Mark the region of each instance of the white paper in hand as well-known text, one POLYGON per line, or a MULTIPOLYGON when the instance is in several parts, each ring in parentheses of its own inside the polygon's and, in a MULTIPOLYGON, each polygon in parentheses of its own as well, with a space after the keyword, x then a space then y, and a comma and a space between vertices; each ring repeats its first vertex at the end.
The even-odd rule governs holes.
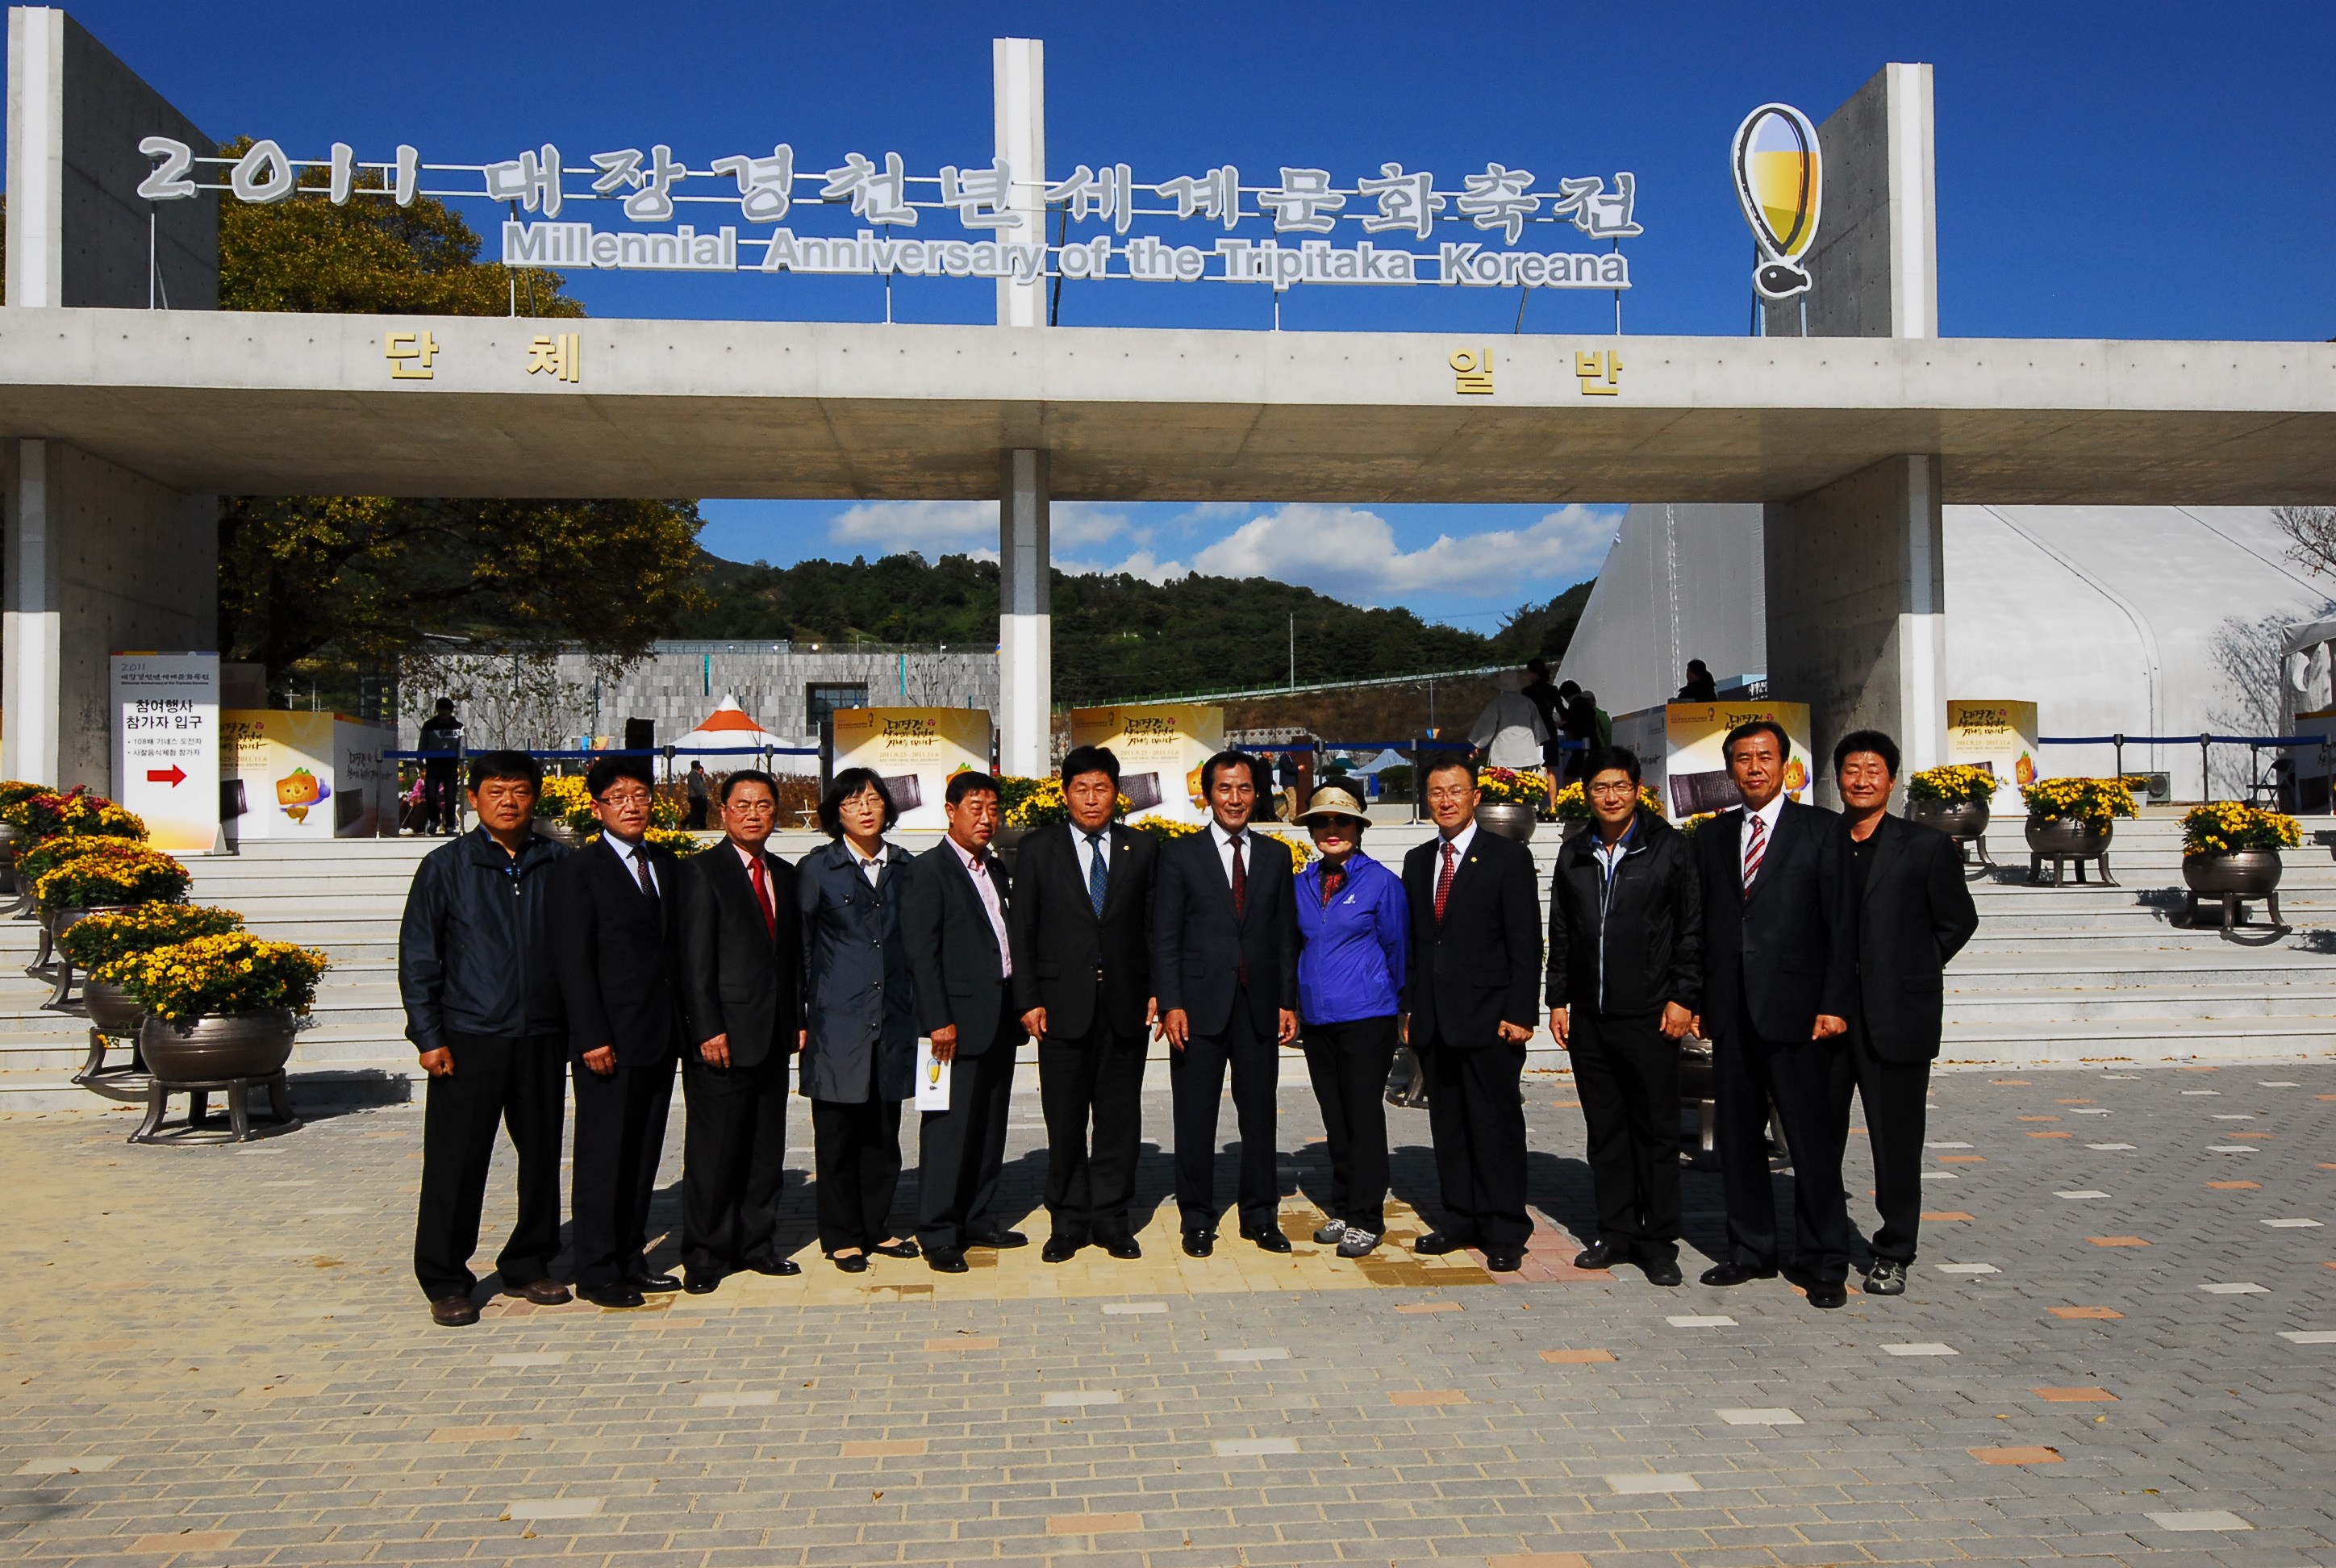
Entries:
POLYGON ((931 1040, 920 1037, 916 1074, 915 1107, 919 1112, 949 1110, 949 1106, 951 1063, 937 1061, 933 1057, 931 1040))

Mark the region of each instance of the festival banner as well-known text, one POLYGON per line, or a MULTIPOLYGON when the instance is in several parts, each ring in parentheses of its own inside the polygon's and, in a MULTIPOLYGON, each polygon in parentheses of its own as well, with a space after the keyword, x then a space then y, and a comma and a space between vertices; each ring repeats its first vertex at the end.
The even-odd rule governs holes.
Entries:
POLYGON ((1806 803, 1812 773, 1808 706, 1802 703, 1749 702, 1673 703, 1665 706, 1661 782, 1658 783, 1652 767, 1648 767, 1646 783, 1666 793, 1674 822, 1701 813, 1728 809, 1740 803, 1741 797, 1729 776, 1721 746, 1725 737, 1735 726, 1763 718, 1782 725, 1792 744, 1783 787, 1787 799, 1806 803))
POLYGON ((219 656, 215 653, 116 653, 110 661, 114 716, 112 798, 145 822, 151 847, 173 854, 208 854, 217 847, 219 832, 219 656))
POLYGON ((1153 815, 1177 823, 1203 823, 1209 817, 1200 781, 1200 766, 1209 756, 1224 748, 1223 708, 1213 705, 1163 704, 1074 709, 1071 717, 1071 745, 1107 746, 1115 754, 1121 768, 1120 791, 1130 801, 1130 818, 1153 815))
POLYGON ((833 769, 867 767, 881 777, 897 813, 898 829, 945 831, 944 802, 947 782, 956 772, 989 770, 992 726, 987 709, 949 707, 840 709, 832 716, 833 769))
POLYGON ((220 794, 227 833, 231 842, 378 836, 392 786, 380 755, 391 741, 386 730, 329 712, 233 709, 221 712, 220 794))
POLYGON ((1998 781, 1999 793, 2007 785, 2016 789, 2040 777, 2038 705, 2031 701, 1964 699, 1947 702, 1947 763, 1987 767, 1998 781))

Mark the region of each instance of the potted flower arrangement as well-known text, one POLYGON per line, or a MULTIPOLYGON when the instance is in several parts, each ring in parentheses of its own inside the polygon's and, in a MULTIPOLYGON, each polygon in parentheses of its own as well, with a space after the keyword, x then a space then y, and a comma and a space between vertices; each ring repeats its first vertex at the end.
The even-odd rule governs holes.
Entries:
POLYGON ((48 793, 43 786, 22 781, 0 781, 0 891, 15 891, 14 866, 19 849, 28 837, 23 821, 24 803, 36 796, 48 793))
POLYGON ((92 1026, 102 1034, 125 1037, 135 1033, 143 1013, 141 1006, 117 982, 97 979, 97 971, 131 955, 209 936, 222 935, 243 929, 240 913, 223 908, 154 901, 125 910, 93 911, 59 935, 56 946, 68 963, 90 974, 83 994, 92 1026))
POLYGON ((590 811, 590 799, 581 775, 555 775, 545 778, 533 809, 533 828, 538 834, 573 848, 581 843, 588 833, 596 832, 599 824, 590 811))
POLYGON ((2070 859, 2091 858, 2105 853, 2113 835, 2114 818, 2136 816, 2132 795, 2119 780, 2091 778, 2059 778, 2041 780, 2021 787, 2021 794, 2029 813, 2024 833, 2032 853, 2047 858, 2070 859))
POLYGON ((292 1049, 298 1015, 307 1012, 328 959, 324 952, 233 930, 122 956, 98 970, 97 979, 120 986, 147 1014, 139 1037, 141 1053, 157 1080, 183 1083, 267 1076, 283 1068, 292 1049))
POLYGON ((1477 784, 1481 800, 1475 813, 1477 826, 1521 843, 1530 840, 1540 811, 1548 802, 1547 783, 1540 773, 1486 766, 1479 771, 1477 784))
POLYGON ((0 785, 0 867, 13 872, 15 889, 29 897, 33 875, 17 863, 28 850, 60 840, 99 838, 142 841, 149 835, 142 820, 107 798, 90 794, 83 785, 62 794, 39 786, 14 781, 0 785))
POLYGON ((1949 765, 1918 771, 1907 779, 1907 818, 1935 828, 1961 842, 1981 838, 1990 820, 1992 797, 2000 784, 1989 768, 1967 765, 1949 765))
POLYGON ((2279 883, 2282 869, 2279 849, 2300 845, 2300 826, 2292 816, 2234 801, 2206 803, 2192 808, 2183 816, 2185 882, 2193 893, 2217 898, 2259 899, 2268 897, 2279 883))
MULTIPOLYGON (((95 911, 123 909, 151 901, 181 902, 191 879, 184 866, 172 858, 125 839, 55 837, 21 856, 20 868, 41 908, 42 949, 27 972, 47 979, 54 938, 95 911)), ((63 1001, 62 988, 51 1001, 63 1001)))

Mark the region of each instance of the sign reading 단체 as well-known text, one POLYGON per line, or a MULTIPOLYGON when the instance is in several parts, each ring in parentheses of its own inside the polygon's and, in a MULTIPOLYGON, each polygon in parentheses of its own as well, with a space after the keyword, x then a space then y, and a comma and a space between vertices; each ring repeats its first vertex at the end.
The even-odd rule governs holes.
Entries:
POLYGON ((949 778, 960 771, 988 771, 992 727, 988 711, 978 708, 922 707, 839 710, 832 716, 833 770, 865 766, 881 776, 897 813, 896 827, 904 830, 946 830, 945 793, 949 778))
POLYGON ((216 653, 132 653, 113 654, 110 662, 114 715, 112 798, 145 822, 151 848, 175 854, 211 853, 219 836, 219 656, 216 653))
POLYGON ((1223 709, 1215 706, 1179 704, 1073 709, 1071 719, 1071 745, 1108 746, 1121 764, 1120 793, 1130 801, 1130 818, 1154 815, 1177 823, 1204 823, 1208 814, 1200 783, 1200 766, 1211 755, 1224 748, 1223 709))

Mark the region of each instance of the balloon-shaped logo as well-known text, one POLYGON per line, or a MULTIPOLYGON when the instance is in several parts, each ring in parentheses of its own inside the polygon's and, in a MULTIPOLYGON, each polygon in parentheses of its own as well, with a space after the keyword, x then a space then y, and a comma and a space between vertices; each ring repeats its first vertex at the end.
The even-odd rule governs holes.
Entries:
POLYGON ((1810 288, 1811 275, 1797 263, 1814 243, 1821 210, 1822 180, 1817 131, 1805 114, 1789 105, 1770 102, 1752 111, 1740 126, 1734 141, 1734 172, 1739 200, 1761 255, 1753 273, 1756 291, 1765 298, 1783 301, 1810 288))

